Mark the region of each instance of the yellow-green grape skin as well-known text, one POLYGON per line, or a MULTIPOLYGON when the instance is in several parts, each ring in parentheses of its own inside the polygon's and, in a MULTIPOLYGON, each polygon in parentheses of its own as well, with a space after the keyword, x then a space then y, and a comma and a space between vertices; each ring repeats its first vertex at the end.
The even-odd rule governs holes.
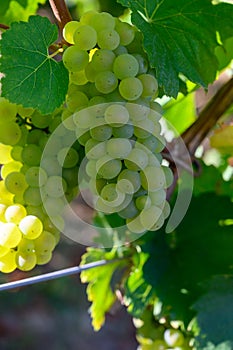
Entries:
POLYGON ((33 215, 26 215, 19 223, 19 228, 23 234, 25 238, 30 239, 35 239, 38 237, 39 237, 43 230, 43 225, 40 219, 33 215))
POLYGON ((73 37, 75 32, 80 25, 81 25, 80 22, 76 21, 71 21, 67 23, 66 24, 63 29, 63 36, 66 41, 70 44, 74 44, 74 39, 73 37))
POLYGON ((16 255, 16 251, 12 249, 9 252, 2 257, 0 259, 0 271, 4 273, 8 273, 13 272, 16 268, 17 267, 15 259, 16 255))
POLYGON ((66 68, 70 71, 74 72, 84 70, 87 65, 89 61, 89 56, 87 52, 78 48, 74 46, 69 46, 65 51, 63 55, 63 62, 66 68))

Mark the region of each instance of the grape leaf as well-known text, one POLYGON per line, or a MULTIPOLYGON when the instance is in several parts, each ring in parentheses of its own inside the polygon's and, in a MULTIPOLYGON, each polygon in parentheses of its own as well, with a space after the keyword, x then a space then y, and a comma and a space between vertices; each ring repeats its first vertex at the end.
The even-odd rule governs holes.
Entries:
POLYGON ((128 312, 132 314, 134 318, 135 317, 140 317, 151 300, 153 295, 152 286, 145 282, 143 274, 143 267, 149 255, 142 252, 139 255, 138 253, 133 258, 134 264, 130 273, 125 283, 125 297, 124 295, 125 303, 128 308, 128 312))
MULTIPOLYGON (((124 265, 124 261, 119 260, 110 264, 98 267, 93 268, 82 272, 80 276, 82 283, 88 283, 87 289, 87 293, 88 299, 92 304, 90 308, 90 311, 92 319, 92 324, 95 331, 98 331, 105 322, 105 313, 110 310, 110 309, 116 300, 116 296, 114 291, 112 289, 111 285, 114 273, 120 266, 124 265)), ((87 252, 82 256, 82 260, 81 265, 92 262, 101 260, 103 259, 110 260, 115 258, 115 251, 106 252, 103 250, 95 248, 88 248, 87 252)))
POLYGON ((163 310, 168 313, 171 318, 180 319, 187 323, 191 320, 193 314, 190 307, 203 292, 202 288, 199 284, 215 275, 232 273, 233 259, 232 249, 233 243, 233 205, 229 197, 219 196, 213 193, 205 193, 201 195, 193 198, 186 216, 178 227, 175 232, 167 235, 161 230, 153 234, 150 241, 148 238, 142 248, 144 253, 150 253, 149 257, 144 266, 144 277, 147 282, 152 285, 155 293, 163 304, 163 310))
POLYGON ((153 1, 139 0, 117 0, 123 5, 130 8, 132 12, 131 18, 133 23, 142 31, 144 38, 144 47, 147 53, 152 67, 155 67, 159 84, 167 95, 176 97, 179 91, 179 73, 183 74, 190 80, 205 87, 214 80, 218 66, 218 60, 214 54, 215 48, 218 44, 216 38, 216 30, 225 38, 233 35, 232 19, 233 17, 233 6, 229 4, 212 5, 211 0, 197 0, 193 1, 181 0, 157 0, 153 1))
POLYGON ((1 0, 0 17, 0 22, 6 24, 10 25, 12 22, 21 20, 26 21, 29 17, 30 16, 35 14, 38 8, 39 4, 43 4, 47 1, 45 0, 1 0))
POLYGON ((68 73, 62 62, 58 62, 51 58, 48 53, 48 48, 57 38, 58 34, 58 30, 56 26, 51 24, 47 18, 39 16, 31 16, 28 22, 17 22, 13 23, 10 29, 3 33, 0 43, 1 53, 0 66, 0 70, 5 76, 2 80, 2 96, 7 98, 11 103, 21 104, 25 107, 31 107, 40 110, 42 114, 48 114, 52 112, 63 103, 68 87, 68 73))
POLYGON ((233 325, 233 275, 229 276, 217 276, 207 284, 207 292, 202 296, 199 299, 193 306, 193 307, 197 312, 196 322, 200 332, 196 339, 196 345, 199 350, 209 349, 212 343, 212 349, 232 349, 233 345, 233 331, 232 333, 233 325))

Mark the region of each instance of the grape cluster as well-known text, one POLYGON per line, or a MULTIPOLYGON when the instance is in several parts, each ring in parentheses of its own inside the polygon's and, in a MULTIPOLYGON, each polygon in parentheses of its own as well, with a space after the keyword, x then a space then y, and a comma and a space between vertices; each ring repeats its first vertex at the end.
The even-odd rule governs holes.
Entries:
POLYGON ((64 225, 63 214, 66 204, 76 197, 81 183, 86 182, 93 195, 94 209, 105 214, 117 213, 125 222, 128 230, 136 234, 149 230, 156 230, 161 227, 170 210, 166 197, 166 188, 172 183, 172 174, 169 168, 162 165, 162 158, 160 153, 164 147, 164 140, 160 133, 161 108, 154 100, 157 95, 158 85, 142 47, 142 34, 132 26, 123 22, 107 13, 98 13, 90 11, 84 14, 79 21, 70 21, 64 28, 64 38, 70 45, 64 50, 63 61, 69 72, 70 82, 64 105, 50 115, 43 115, 36 110, 15 105, 0 96, 0 159, 1 169, 0 192, 0 271, 5 273, 13 271, 18 268, 24 271, 31 270, 34 266, 47 263, 50 259, 64 225))
POLYGON ((149 310, 146 310, 142 315, 142 319, 134 319, 134 323, 137 330, 136 338, 139 344, 137 350, 190 350, 193 348, 192 345, 193 339, 190 334, 184 332, 178 328, 174 328, 171 324, 167 325, 161 324, 157 321, 149 310))
POLYGON ((123 22, 107 13, 96 13, 91 11, 84 14, 79 21, 72 21, 66 24, 63 33, 65 39, 70 45, 63 54, 63 61, 70 74, 70 85, 66 101, 67 110, 63 116, 63 121, 69 123, 70 128, 75 131, 80 144, 85 147, 86 162, 84 167, 88 180, 88 185, 94 196, 94 208, 105 214, 116 213, 125 220, 128 229, 134 233, 142 233, 148 230, 157 230, 162 226, 170 211, 169 205, 166 199, 166 188, 170 186, 172 181, 172 173, 170 169, 161 165, 162 159, 160 153, 164 147, 159 120, 161 116, 161 108, 154 100, 158 92, 158 86, 157 81, 149 67, 148 61, 142 48, 141 35, 133 26, 123 22))
MULTIPOLYGON (((75 173, 79 158, 76 145, 67 150, 66 145, 66 138, 60 137, 50 149, 50 153, 42 158, 43 150, 51 133, 57 125, 61 123, 61 117, 60 113, 52 115, 43 116, 36 111, 12 104, 0 97, 0 116, 6 115, 8 121, 2 120, 2 128, 0 128, 0 156, 1 170, 0 193, 0 271, 7 273, 17 268, 26 271, 31 270, 36 264, 40 265, 48 262, 51 258, 52 252, 59 240, 60 232, 58 228, 62 229, 63 221, 61 214, 65 205, 68 196, 70 200, 77 194, 76 184, 72 183, 67 184, 66 179, 71 177, 70 173, 77 178, 75 173), (59 161, 63 163, 64 171, 61 177, 59 161), (52 214, 50 208, 56 208, 52 214), (56 220, 57 225, 52 224, 56 220), (50 207, 48 217, 47 212, 50 207)), ((69 130, 65 130, 66 135, 69 130)))

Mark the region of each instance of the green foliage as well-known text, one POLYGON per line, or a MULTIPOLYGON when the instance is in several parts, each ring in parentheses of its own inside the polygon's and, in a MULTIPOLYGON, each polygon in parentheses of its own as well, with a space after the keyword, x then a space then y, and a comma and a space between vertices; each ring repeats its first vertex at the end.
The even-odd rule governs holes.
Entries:
POLYGON ((165 94, 176 97, 179 91, 179 75, 182 74, 192 81, 205 87, 214 80, 218 66, 218 61, 214 53, 217 44, 216 31, 218 31, 223 39, 225 39, 233 34, 232 30, 231 19, 233 15, 232 5, 226 4, 212 5, 210 0, 198 0, 194 2, 166 0, 147 1, 141 0, 118 0, 123 5, 132 9, 132 22, 142 31, 144 38, 144 46, 149 58, 151 66, 156 68, 156 73, 159 84, 163 89, 165 94))
POLYGON ((128 311, 135 317, 140 317, 143 313, 147 305, 151 302, 153 297, 154 297, 151 285, 150 285, 144 280, 143 273, 143 267, 145 263, 148 258, 148 254, 142 253, 137 253, 133 257, 133 261, 134 263, 130 274, 126 281, 125 286, 125 302, 128 307, 128 311))
POLYGON ((233 348, 233 320, 232 316, 233 312, 233 276, 218 276, 205 285, 206 293, 198 299, 198 301, 192 307, 197 311, 196 322, 200 332, 196 339, 196 344, 199 350, 222 349, 227 350, 233 348))
MULTIPOLYGON (((92 319, 92 323, 94 330, 98 331, 105 322, 105 313, 110 310, 116 300, 116 296, 115 291, 116 286, 113 281, 113 276, 117 269, 124 267, 125 261, 119 260, 114 261, 107 265, 94 268, 81 272, 81 281, 84 283, 88 283, 87 289, 87 293, 88 299, 92 304, 90 308, 90 311, 92 319)), ((86 254, 83 255, 81 265, 88 263, 105 259, 106 260, 111 260, 117 257, 115 252, 113 249, 110 253, 100 249, 89 248, 86 254)))
POLYGON ((163 313, 173 319, 180 319, 186 322, 190 322, 193 316, 193 312, 190 307, 203 291, 199 283, 208 279, 217 274, 230 274, 232 270, 233 258, 232 254, 233 236, 232 225, 228 225, 228 220, 233 218, 232 209, 233 205, 227 197, 220 197, 212 193, 207 193, 193 198, 188 212, 180 225, 173 234, 166 237, 162 230, 150 239, 145 237, 146 242, 143 247, 143 251, 150 254, 144 268, 144 278, 149 284, 153 286, 155 293, 163 304, 163 313))
POLYGON ((61 105, 65 98, 68 86, 68 74, 62 62, 58 62, 51 58, 48 52, 49 46, 57 39, 58 33, 57 27, 51 24, 47 18, 36 16, 31 16, 28 22, 13 23, 10 29, 3 33, 1 43, 1 72, 6 75, 2 80, 2 95, 14 103, 21 104, 25 107, 31 107, 39 110, 45 114, 52 112, 61 105))
POLYGON ((29 17, 30 16, 35 14, 38 8, 39 4, 43 4, 47 1, 45 0, 1 0, 0 17, 0 22, 1 22, 8 25, 15 21, 26 21, 29 17))

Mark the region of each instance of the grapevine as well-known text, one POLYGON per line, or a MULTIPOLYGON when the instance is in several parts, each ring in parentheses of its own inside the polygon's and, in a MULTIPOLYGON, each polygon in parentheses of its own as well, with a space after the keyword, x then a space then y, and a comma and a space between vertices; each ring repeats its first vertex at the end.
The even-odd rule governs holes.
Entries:
POLYGON ((49 264, 59 246, 61 234, 88 247, 80 266, 3 285, 2 290, 81 272, 81 281, 88 284, 87 291, 93 328, 98 331, 105 322, 105 315, 119 298, 132 316, 139 350, 186 350, 223 349, 230 350, 233 342, 229 327, 221 332, 212 319, 212 310, 207 301, 209 294, 216 302, 215 309, 221 319, 223 310, 230 313, 222 300, 231 300, 232 274, 232 255, 229 247, 233 244, 232 231, 232 71, 231 60, 233 56, 231 45, 233 34, 231 23, 232 5, 198 0, 194 4, 164 0, 157 3, 119 0, 118 4, 123 12, 119 18, 107 11, 88 10, 77 16, 71 15, 65 1, 52 0, 48 1, 57 24, 52 24, 47 18, 36 14, 37 5, 45 0, 35 2, 35 9, 25 7, 25 18, 21 21, 7 4, 5 13, 6 23, 1 23, 0 58, 1 84, 0 115, 0 272, 5 275, 19 271, 29 272, 40 266, 49 264), (224 69, 229 76, 200 114, 189 118, 191 97, 192 105, 201 85, 206 89, 216 78, 216 73, 224 69), (79 196, 93 212, 91 222, 75 211, 75 201, 79 196), (199 213, 203 227, 200 231, 192 213, 208 205, 209 210, 199 213), (187 120, 179 121, 179 115, 186 107, 185 103, 189 103, 187 120), (79 232, 79 224, 88 232, 86 236, 79 232), (218 168, 213 170, 208 164, 209 159, 218 168), (218 209, 214 205, 215 199, 220 203, 218 209), (213 181, 207 184, 208 173, 213 181), (115 281, 115 273, 121 276, 115 281))

